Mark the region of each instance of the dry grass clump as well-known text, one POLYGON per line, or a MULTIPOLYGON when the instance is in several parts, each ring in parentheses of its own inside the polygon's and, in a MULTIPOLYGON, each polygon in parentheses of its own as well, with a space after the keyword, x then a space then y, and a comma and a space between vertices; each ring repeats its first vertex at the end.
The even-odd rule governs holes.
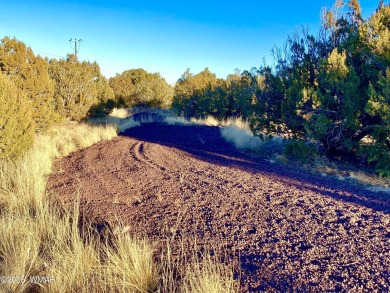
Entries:
POLYGON ((121 118, 115 117, 108 115, 108 116, 96 118, 92 118, 88 120, 89 123, 93 125, 113 126, 114 127, 120 132, 124 131, 127 129, 138 126, 141 124, 139 122, 135 121, 130 117, 126 118, 121 118))
POLYGON ((384 178, 380 177, 374 173, 372 174, 363 173, 363 172, 354 171, 349 174, 350 178, 354 179, 360 183, 372 185, 369 188, 375 191, 375 190, 382 191, 389 193, 390 193, 390 178, 384 178))
POLYGON ((225 127, 220 130, 222 137, 228 142, 234 145, 237 149, 244 150, 246 149, 254 151, 255 150, 261 148, 264 142, 258 137, 253 136, 252 132, 246 128, 240 128, 234 125, 229 126, 225 127))
POLYGON ((189 120, 194 124, 210 126, 220 126, 222 122, 217 120, 217 119, 211 116, 208 116, 208 117, 200 119, 192 118, 189 120))
POLYGON ((153 250, 149 243, 145 240, 139 240, 132 237, 127 233, 121 233, 116 236, 116 241, 114 245, 105 247, 105 252, 107 256, 106 264, 103 269, 103 274, 102 278, 105 279, 111 291, 120 292, 154 292, 158 288, 159 282, 158 268, 153 259, 153 250))
MULTIPOLYGON (((69 211, 61 208, 46 191, 46 178, 52 168, 52 159, 93 144, 100 140, 113 138, 116 134, 116 128, 112 126, 98 126, 71 124, 61 126, 50 131, 48 135, 37 137, 34 146, 19 161, 0 160, 0 275, 4 277, 0 285, 0 292, 172 292, 164 289, 164 279, 175 288, 180 288, 179 281, 162 269, 166 264, 157 264, 154 260, 152 247, 144 240, 139 240, 125 233, 110 234, 110 241, 102 240, 93 228, 85 222, 79 212, 79 205, 76 201, 73 210, 69 211), (83 223, 83 230, 79 227, 83 223)), ((204 279, 204 271, 199 269, 199 278, 204 279)), ((195 280, 197 276, 191 275, 190 279, 195 280)), ((226 282, 225 277, 220 282, 226 282)), ((214 274, 211 278, 218 278, 214 274)))
POLYGON ((183 117, 177 117, 169 116, 164 119, 164 122, 169 125, 193 125, 193 123, 183 117))
POLYGON ((69 124, 56 127, 50 131, 49 136, 40 137, 37 143, 40 144, 38 152, 44 149, 42 145, 45 145, 47 149, 46 151, 51 152, 50 157, 64 156, 78 149, 85 148, 103 140, 109 140, 117 135, 117 128, 113 125, 108 124, 106 125, 73 124, 69 124))
POLYGON ((182 292, 191 293, 215 293, 224 292, 229 293, 238 292, 238 288, 237 285, 234 281, 233 274, 233 270, 225 265, 219 264, 208 255, 199 259, 195 259, 192 263, 188 265, 183 281, 182 292))
POLYGON ((115 108, 110 112, 109 116, 123 119, 126 118, 127 118, 131 115, 131 111, 129 109, 121 108, 115 108))
POLYGON ((271 157, 282 154, 284 150, 285 141, 280 137, 276 136, 272 137, 265 137, 263 140, 253 134, 249 127, 248 123, 240 119, 231 120, 225 121, 224 125, 225 127, 221 128, 220 131, 222 136, 227 142, 232 144, 238 149, 242 151, 248 151, 255 154, 263 156, 271 157))
POLYGON ((45 192, 46 188, 46 177, 51 171, 53 158, 66 155, 75 150, 89 146, 99 141, 112 138, 117 135, 115 127, 109 126, 104 127, 102 126, 95 127, 84 124, 68 124, 59 126, 48 133, 48 135, 41 135, 37 137, 32 148, 26 152, 22 158, 16 161, 8 159, 4 159, 0 161, 0 204, 6 204, 12 211, 16 208, 29 210, 33 208, 37 207, 47 200, 45 192))
POLYGON ((172 248, 173 244, 167 243, 167 248, 161 256, 162 263, 161 268, 162 275, 159 289, 161 292, 180 293, 186 292, 199 293, 211 293, 224 292, 228 293, 239 292, 239 282, 234 280, 234 275, 233 263, 225 264, 219 261, 217 256, 221 251, 217 249, 212 249, 213 257, 195 243, 191 248, 185 247, 183 240, 175 239, 175 241, 181 241, 180 248, 176 248, 175 255, 173 257, 172 248))
POLYGON ((243 118, 231 118, 224 120, 218 120, 212 116, 208 116, 208 117, 202 119, 192 118, 189 120, 183 117, 178 117, 174 116, 170 115, 172 116, 167 116, 164 121, 166 123, 170 125, 194 125, 217 126, 231 126, 233 125, 241 129, 248 128, 249 130, 249 126, 248 123, 243 120, 241 119, 243 118))

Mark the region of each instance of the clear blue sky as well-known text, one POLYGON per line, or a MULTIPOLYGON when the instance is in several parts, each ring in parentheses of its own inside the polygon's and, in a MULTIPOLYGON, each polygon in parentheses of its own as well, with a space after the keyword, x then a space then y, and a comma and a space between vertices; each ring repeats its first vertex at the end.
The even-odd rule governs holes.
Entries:
MULTIPOLYGON (((65 58, 67 54, 72 52, 69 42, 70 38, 83 39, 78 57, 82 60, 97 61, 103 73, 107 78, 131 68, 143 68, 150 72, 159 72, 172 85, 188 67, 195 74, 207 67, 218 76, 224 78, 236 68, 243 70, 260 66, 265 58, 272 65, 271 50, 275 45, 281 46, 288 36, 302 25, 307 25, 315 32, 319 26, 321 6, 331 7, 334 1, 328 0, 311 0, 293 1, 289 0, 267 1, 254 0, 238 1, 146 1, 127 1, 121 0, 107 1, 95 0, 84 1, 68 0, 62 1, 0 0, 0 39, 4 36, 15 37, 30 46, 37 55, 58 58, 65 58)), ((368 16, 377 8, 379 0, 360 0, 364 18, 368 16)))

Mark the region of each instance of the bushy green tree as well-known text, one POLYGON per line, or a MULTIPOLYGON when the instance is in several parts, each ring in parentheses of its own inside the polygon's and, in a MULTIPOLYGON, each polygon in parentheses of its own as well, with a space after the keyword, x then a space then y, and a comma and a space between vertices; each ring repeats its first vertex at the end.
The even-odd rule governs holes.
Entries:
POLYGON ((50 65, 49 70, 51 78, 55 81, 55 95, 56 109, 63 119, 78 121, 86 117, 92 106, 99 103, 98 97, 100 89, 100 94, 104 93, 101 87, 98 87, 101 76, 97 64, 84 61, 83 62, 79 62, 70 54, 66 60, 50 60, 50 65))
POLYGON ((95 79, 97 91, 97 102, 91 106, 89 112, 89 116, 103 116, 109 114, 113 108, 117 106, 115 99, 115 95, 113 90, 109 84, 107 78, 102 75, 100 71, 100 67, 95 63, 91 65, 93 65, 95 72, 95 79))
POLYGON ((243 71, 240 75, 236 75, 234 79, 232 76, 228 77, 228 81, 230 78, 230 83, 227 89, 231 97, 229 101, 228 109, 231 114, 227 116, 231 117, 233 116, 240 117, 246 119, 253 116, 254 111, 256 107, 257 102, 256 98, 262 82, 262 78, 255 69, 250 71, 243 71))
POLYGON ((159 73, 149 73, 143 69, 133 69, 124 71, 122 74, 118 74, 114 77, 110 78, 109 83, 113 90, 114 90, 115 98, 118 104, 129 107, 134 106, 160 107, 167 108, 171 105, 173 97, 173 89, 159 73))
POLYGON ((149 107, 153 107, 168 108, 171 106, 173 97, 173 87, 166 82, 164 78, 161 77, 159 73, 152 74, 148 73, 145 77, 136 82, 134 86, 134 90, 132 95, 137 105, 149 107))
POLYGON ((212 106, 212 102, 214 90, 219 86, 220 91, 222 87, 221 81, 217 78, 215 74, 211 72, 207 68, 195 75, 191 73, 189 69, 185 71, 181 77, 177 82, 175 86, 173 102, 172 107, 177 114, 186 116, 187 117, 202 117, 207 116, 210 112, 209 110, 212 106))
POLYGON ((380 174, 384 176, 390 177, 390 101, 390 68, 387 68, 385 76, 381 72, 379 75, 379 79, 376 85, 370 84, 368 92, 369 99, 366 105, 365 110, 372 120, 378 123, 370 125, 370 137, 373 141, 373 143, 367 144, 363 144, 360 153, 368 156, 368 161, 377 162, 376 171, 380 174))
POLYGON ((256 96, 263 78, 255 70, 240 72, 236 71, 236 73, 229 75, 226 80, 218 78, 207 68, 194 76, 188 69, 176 83, 173 107, 177 114, 189 117, 198 117, 203 118, 210 115, 220 120, 232 117, 239 117, 247 119, 253 115, 257 101, 256 96))
MULTIPOLYGON (((285 50, 276 51, 277 66, 273 69, 265 67, 260 69, 260 74, 263 78, 257 97, 256 111, 252 116, 252 124, 254 132, 287 133, 299 140, 310 140, 322 145, 329 155, 358 155, 375 163, 378 173, 389 176, 390 168, 390 130, 388 121, 389 105, 390 29, 390 6, 381 2, 378 8, 368 20, 362 18, 358 0, 350 0, 345 12, 344 2, 338 0, 332 9, 323 13, 323 25, 318 37, 310 36, 306 30, 289 38, 286 44, 285 50)), ((293 149, 305 151, 306 146, 293 149)))
POLYGON ((0 158, 8 157, 12 158, 16 157, 26 150, 32 145, 34 133, 34 129, 30 104, 31 102, 24 92, 17 87, 12 80, 10 80, 8 76, 0 72, 0 158))
POLYGON ((53 98, 54 88, 53 83, 48 74, 48 62, 39 56, 35 56, 31 48, 27 47, 24 43, 13 38, 5 37, 0 42, 0 71, 10 77, 18 88, 24 91, 30 101, 30 105, 36 130, 41 131, 46 130, 53 122, 57 121, 58 118, 54 111, 54 103, 53 98))

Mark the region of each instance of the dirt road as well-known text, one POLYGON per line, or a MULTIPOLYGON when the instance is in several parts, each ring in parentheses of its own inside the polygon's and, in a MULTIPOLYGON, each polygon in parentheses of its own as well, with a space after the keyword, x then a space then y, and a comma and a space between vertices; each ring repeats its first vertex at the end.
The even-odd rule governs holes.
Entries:
POLYGON ((297 168, 288 168, 268 163, 261 159, 241 154, 221 138, 218 127, 192 126, 173 126, 151 123, 127 130, 122 136, 74 153, 56 162, 56 173, 50 176, 48 186, 64 203, 72 204, 76 196, 80 196, 82 208, 86 215, 97 222, 102 221, 112 222, 118 219, 131 226, 131 232, 142 233, 157 242, 169 238, 196 240, 199 245, 214 245, 228 252, 226 261, 237 261, 237 276, 241 275, 241 292, 348 292, 390 292, 390 200, 386 194, 374 193, 338 180, 315 176, 297 168))

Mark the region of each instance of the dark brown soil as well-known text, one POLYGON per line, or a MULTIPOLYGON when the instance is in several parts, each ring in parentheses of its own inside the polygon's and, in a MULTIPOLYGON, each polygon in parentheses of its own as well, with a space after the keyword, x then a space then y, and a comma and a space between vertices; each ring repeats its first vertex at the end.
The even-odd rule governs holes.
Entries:
POLYGON ((196 240, 199 246, 210 245, 226 252, 225 262, 236 262, 236 275, 240 282, 242 292, 390 292, 390 201, 388 194, 374 193, 339 180, 317 176, 302 170, 268 163, 264 160, 239 153, 221 138, 218 127, 192 126, 172 126, 156 123, 149 123, 126 131, 123 135, 76 152, 56 162, 56 173, 50 176, 48 186, 64 203, 71 205, 79 195, 82 209, 86 216, 97 221, 112 223, 119 220, 130 226, 130 233, 141 233, 157 243, 172 239, 185 244, 196 240))

